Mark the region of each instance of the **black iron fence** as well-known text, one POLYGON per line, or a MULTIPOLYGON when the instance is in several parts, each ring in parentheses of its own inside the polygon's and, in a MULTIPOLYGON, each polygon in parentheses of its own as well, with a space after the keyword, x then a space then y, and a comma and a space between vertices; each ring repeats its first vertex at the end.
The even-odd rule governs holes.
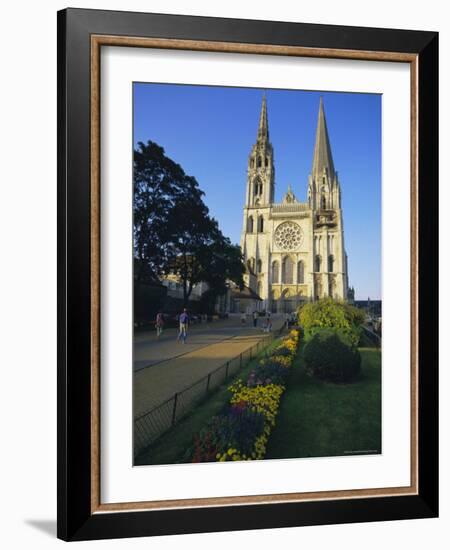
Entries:
POLYGON ((380 335, 376 334, 376 333, 365 326, 362 327, 362 328, 365 334, 368 339, 375 347, 380 348, 381 346, 381 339, 380 335))
POLYGON ((238 372, 244 366, 255 357, 272 341, 280 335, 285 328, 285 324, 279 329, 267 334, 251 347, 239 354, 188 387, 176 393, 167 400, 148 411, 140 415, 134 419, 134 452, 135 456, 148 446, 153 443, 187 414, 196 404, 238 372))

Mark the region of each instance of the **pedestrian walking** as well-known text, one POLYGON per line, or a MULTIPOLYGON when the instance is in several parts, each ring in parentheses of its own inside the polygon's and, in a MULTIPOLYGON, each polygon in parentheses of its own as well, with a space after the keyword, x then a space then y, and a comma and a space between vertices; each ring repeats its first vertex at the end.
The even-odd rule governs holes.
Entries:
POLYGON ((164 326, 164 316, 162 312, 160 310, 157 314, 156 319, 156 328, 157 338, 161 338, 160 337, 162 334, 164 326))
POLYGON ((244 313, 242 313, 241 318, 241 324, 244 324, 242 325, 246 324, 246 314, 244 313))
POLYGON ((177 340, 179 341, 181 340, 185 345, 186 341, 189 322, 189 318, 186 307, 179 317, 179 332, 177 340))
POLYGON ((267 312, 266 319, 266 324, 265 326, 266 332, 271 332, 272 328, 272 325, 270 312, 267 312))
POLYGON ((255 310, 253 314, 253 325, 255 329, 257 327, 258 315, 257 311, 255 310))

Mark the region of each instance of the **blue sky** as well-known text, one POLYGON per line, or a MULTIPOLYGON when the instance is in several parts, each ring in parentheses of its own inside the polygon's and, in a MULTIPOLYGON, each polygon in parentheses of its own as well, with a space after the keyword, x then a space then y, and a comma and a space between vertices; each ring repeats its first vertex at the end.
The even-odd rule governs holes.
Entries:
MULTIPOLYGON (((276 201, 280 201, 289 183, 299 200, 306 201, 308 175, 311 169, 320 95, 322 94, 335 167, 341 182, 344 220, 345 242, 349 264, 349 284, 355 287, 356 299, 379 299, 381 295, 381 95, 365 94, 279 90, 266 90, 270 138, 274 148, 275 166, 276 201)), ((221 230, 235 243, 239 243, 246 186, 247 157, 256 138, 263 89, 134 83, 134 142, 153 140, 164 148, 167 155, 182 166, 186 173, 195 177, 205 194, 204 200, 213 216, 218 220, 221 230)))

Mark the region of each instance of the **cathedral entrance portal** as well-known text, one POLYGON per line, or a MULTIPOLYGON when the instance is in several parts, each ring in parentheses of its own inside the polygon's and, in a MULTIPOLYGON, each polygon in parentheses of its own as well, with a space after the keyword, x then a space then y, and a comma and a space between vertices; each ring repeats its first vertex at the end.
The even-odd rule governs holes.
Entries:
POLYGON ((279 302, 279 313, 291 313, 296 311, 298 303, 296 298, 291 297, 288 289, 285 289, 282 293, 279 302))

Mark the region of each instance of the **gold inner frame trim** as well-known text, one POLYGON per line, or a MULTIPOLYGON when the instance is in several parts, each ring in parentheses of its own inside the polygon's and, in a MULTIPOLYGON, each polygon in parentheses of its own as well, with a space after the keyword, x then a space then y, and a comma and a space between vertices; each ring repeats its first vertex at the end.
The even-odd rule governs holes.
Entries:
POLYGON ((91 393, 91 513, 99 513, 141 510, 154 510, 235 505, 266 504, 320 500, 414 495, 418 493, 418 250, 418 55, 409 53, 354 50, 240 43, 101 35, 91 35, 91 68, 90 107, 91 121, 90 138, 91 166, 90 170, 91 188, 91 393), (101 204, 100 155, 100 52, 102 46, 109 46, 233 53, 379 61, 408 63, 410 67, 411 112, 410 117, 411 183, 410 206, 411 241, 410 245, 411 261, 411 385, 410 394, 411 408, 410 467, 411 485, 406 487, 376 488, 349 490, 275 494, 134 502, 101 503, 100 496, 101 465, 100 440, 100 227, 101 204))

